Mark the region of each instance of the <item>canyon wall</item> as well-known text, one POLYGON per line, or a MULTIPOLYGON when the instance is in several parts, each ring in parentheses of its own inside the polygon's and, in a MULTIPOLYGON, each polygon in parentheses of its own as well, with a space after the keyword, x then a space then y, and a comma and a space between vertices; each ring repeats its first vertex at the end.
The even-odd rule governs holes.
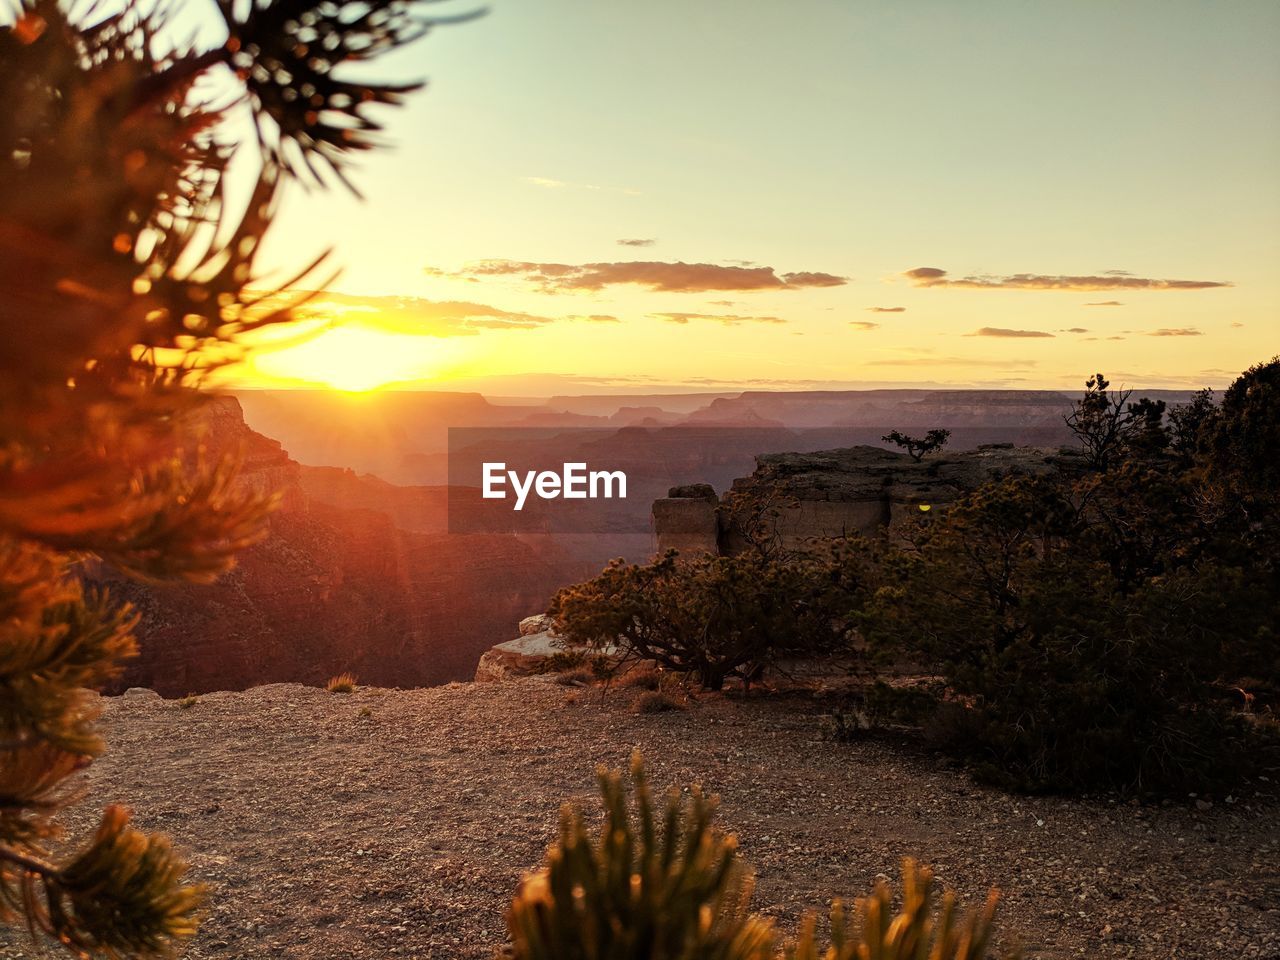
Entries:
POLYGON ((443 488, 396 487, 349 471, 304 467, 292 459, 278 443, 246 427, 237 401, 226 397, 211 404, 205 416, 204 445, 212 453, 234 452, 243 460, 241 483, 280 492, 282 505, 270 519, 268 537, 240 555, 236 567, 212 585, 136 583, 102 566, 89 570, 89 577, 139 607, 141 656, 130 662, 115 687, 146 686, 172 696, 282 681, 317 683, 348 669, 364 683, 386 686, 420 686, 471 678, 478 655, 529 611, 541 608, 558 587, 596 572, 600 564, 567 556, 547 537, 500 534, 449 535, 443 488))

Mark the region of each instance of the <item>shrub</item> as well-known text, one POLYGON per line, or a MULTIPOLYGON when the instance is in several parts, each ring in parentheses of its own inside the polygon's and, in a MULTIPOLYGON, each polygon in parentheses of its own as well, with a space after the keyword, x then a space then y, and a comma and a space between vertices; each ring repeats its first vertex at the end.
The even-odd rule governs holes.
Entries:
POLYGON ((194 694, 188 694, 187 696, 177 701, 177 704, 180 709, 191 709, 199 703, 199 697, 194 694))
POLYGON ((641 693, 632 704, 632 711, 639 714, 651 714, 685 709, 685 705, 667 693, 660 690, 651 690, 641 693))
MULTIPOLYGON (((516 960, 776 960, 779 944, 772 922, 748 912, 753 885, 751 870, 739 859, 736 840, 713 827, 715 803, 691 786, 687 802, 677 789, 668 794, 661 815, 657 817, 638 753, 632 760, 636 812, 632 816, 618 772, 598 771, 606 819, 593 839, 579 810, 569 807, 562 812, 559 841, 548 850, 545 868, 524 878, 506 918, 516 960)), ((954 894, 945 892, 939 909, 934 909, 932 872, 907 859, 903 867, 903 905, 896 914, 889 886, 882 884, 848 916, 839 902, 833 904, 831 946, 819 952, 813 917, 807 919, 797 942, 783 953, 791 960, 918 960, 982 960, 988 952, 997 897, 993 890, 983 907, 957 923, 954 894)))
POLYGON ((557 674, 554 679, 555 684, 565 686, 583 686, 592 684, 596 678, 594 672, 586 666, 557 674))
MULTIPOLYGON (((1108 395, 1102 377, 1091 379, 1079 423, 1092 429, 1095 470, 1082 476, 1010 477, 988 485, 956 502, 944 517, 909 532, 889 555, 862 614, 861 627, 872 645, 908 657, 947 682, 929 726, 939 743, 971 760, 983 775, 1021 789, 1113 789, 1169 793, 1225 787, 1280 761, 1280 745, 1267 718, 1244 715, 1241 698, 1223 695, 1252 675, 1273 686, 1278 672, 1273 622, 1280 613, 1273 549, 1274 494, 1246 493, 1239 476, 1248 473, 1253 484, 1264 474, 1212 461, 1187 465, 1185 451, 1209 446, 1179 438, 1180 448, 1168 453, 1153 406, 1108 395)), ((1251 423, 1273 422, 1254 390, 1251 423)), ((1221 436, 1221 416, 1200 413, 1204 428, 1221 436)), ((1256 368, 1245 376, 1266 381, 1256 368)))
MULTIPOLYGON (((807 916, 798 941, 787 953, 788 960, 862 960, 869 958, 884 960, 980 960, 987 956, 994 929, 994 914, 998 898, 995 891, 991 892, 982 908, 972 911, 961 921, 957 921, 955 897, 951 891, 944 892, 940 909, 935 912, 933 901, 933 875, 931 870, 907 858, 902 866, 903 888, 901 911, 894 912, 893 895, 887 883, 878 883, 871 897, 859 900, 851 917, 838 900, 833 904, 830 916, 831 944, 824 952, 817 947, 815 918, 807 916)), ((1015 951, 1006 955, 1012 960, 1020 955, 1015 951)))
POLYGON ((665 674, 651 667, 640 667, 622 675, 618 681, 618 685, 627 688, 651 690, 659 690, 663 685, 665 674))
POLYGON ((712 826, 714 803, 695 787, 686 803, 677 790, 668 794, 661 815, 657 817, 639 756, 632 761, 636 814, 633 822, 619 772, 598 771, 606 818, 597 837, 590 836, 582 812, 568 807, 562 814, 559 841, 548 852, 544 869, 524 879, 506 918, 516 960, 676 960, 704 957, 725 960, 773 960, 774 934, 771 924, 747 912, 753 880, 738 858, 736 841, 712 826))
POLYGON ((568 649, 555 652, 536 668, 540 673, 559 673, 573 671, 588 665, 591 656, 585 651, 580 649, 568 649))
MULTIPOLYGON (((210 397, 214 368, 244 358, 245 334, 288 320, 307 294, 273 289, 260 255, 287 182, 343 181, 350 158, 375 146, 382 126, 377 106, 398 103, 418 84, 365 81, 349 72, 355 61, 371 62, 423 34, 431 24, 400 0, 371 0, 358 4, 294 0, 210 3, 204 40, 173 35, 175 14, 191 4, 161 0, 114 0, 108 8, 72 0, 11 0, 0 5, 0 496, 0 924, 17 926, 80 957, 170 956, 196 931, 200 889, 184 882, 184 865, 163 838, 133 829, 123 808, 107 808, 92 838, 61 840, 60 811, 80 793, 65 781, 103 751, 88 691, 119 677, 121 660, 136 653, 134 611, 81 583, 89 557, 138 579, 211 582, 230 568, 236 553, 263 536, 273 497, 256 483, 237 484, 235 456, 206 455, 192 428, 210 397)), ((284 282, 294 291, 316 290, 329 274, 320 258, 284 282)))
POLYGON ((357 678, 349 672, 345 672, 331 678, 326 684, 326 690, 331 693, 350 693, 354 691, 357 683, 357 678))
POLYGON ((652 564, 637 565, 614 561, 595 579, 559 591, 549 608, 562 634, 571 642, 589 646, 620 645, 625 656, 654 661, 675 672, 692 674, 707 689, 721 689, 730 676, 750 681, 778 656, 826 654, 847 645, 849 602, 829 559, 806 556, 783 559, 752 552, 730 557, 703 557, 684 561, 672 552, 652 564))

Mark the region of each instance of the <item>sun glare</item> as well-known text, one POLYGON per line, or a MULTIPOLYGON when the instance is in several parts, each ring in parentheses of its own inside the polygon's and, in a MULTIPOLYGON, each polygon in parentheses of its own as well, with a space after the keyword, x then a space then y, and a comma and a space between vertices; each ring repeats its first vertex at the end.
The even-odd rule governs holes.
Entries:
POLYGON ((334 327, 303 341, 276 349, 267 348, 257 352, 253 359, 254 373, 272 379, 320 384, 345 392, 366 392, 397 382, 422 380, 431 377, 430 359, 425 350, 429 343, 426 339, 376 330, 353 323, 334 327))

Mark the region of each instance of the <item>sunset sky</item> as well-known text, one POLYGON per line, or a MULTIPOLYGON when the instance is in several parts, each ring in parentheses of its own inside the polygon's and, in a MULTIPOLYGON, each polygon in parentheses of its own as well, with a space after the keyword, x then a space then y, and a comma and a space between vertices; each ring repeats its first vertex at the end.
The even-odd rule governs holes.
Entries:
POLYGON ((442 29, 375 70, 380 77, 430 79, 429 88, 387 119, 394 149, 365 159, 355 178, 367 197, 292 192, 269 250, 271 264, 294 268, 331 242, 343 275, 315 305, 316 339, 257 356, 238 374, 244 386, 328 384, 357 390, 386 383, 524 395, 625 390, 777 388, 933 383, 1019 387, 1076 387, 1094 369, 1137 386, 1222 386, 1243 368, 1280 351, 1280 3, 1261 2, 1035 3, 818 0, 619 3, 571 0, 496 0, 482 20, 442 29))

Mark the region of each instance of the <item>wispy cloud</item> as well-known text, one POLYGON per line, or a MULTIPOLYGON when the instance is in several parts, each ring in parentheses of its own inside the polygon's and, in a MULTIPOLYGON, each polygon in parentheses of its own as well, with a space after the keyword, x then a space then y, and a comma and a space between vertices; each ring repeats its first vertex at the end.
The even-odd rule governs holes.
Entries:
POLYGON ((1073 327, 1060 331, 1075 334, 1082 334, 1090 332, 1087 328, 1073 327))
POLYGON ((961 278, 950 278, 946 270, 934 267, 917 267, 902 274, 919 287, 947 287, 961 289, 1004 289, 1060 291, 1147 290, 1195 290, 1232 286, 1230 282, 1205 280, 1159 279, 1136 277, 1115 270, 1092 276, 1054 275, 1022 273, 1005 276, 972 276, 961 278))
POLYGON ((617 316, 605 314, 591 314, 589 315, 572 315, 567 318, 571 320, 598 323, 617 323, 621 322, 617 316))
POLYGON ((841 286, 848 282, 846 278, 823 272, 809 271, 778 273, 771 266, 747 267, 700 263, 649 261, 607 262, 580 264, 547 263, 505 260, 486 260, 470 264, 460 271, 445 271, 431 267, 424 268, 429 275, 476 281, 486 278, 511 277, 525 280, 543 292, 597 291, 612 285, 633 284, 655 291, 693 293, 716 291, 792 290, 805 288, 841 286))
POLYGON ((710 321, 728 325, 747 323, 785 324, 787 320, 774 316, 755 316, 712 314, 673 312, 650 313, 651 317, 672 323, 687 324, 693 321, 710 321))
POLYGON ((300 318, 336 321, 354 321, 391 332, 438 337, 473 335, 484 329, 531 329, 554 323, 555 319, 551 317, 507 310, 487 304, 465 301, 436 301, 413 297, 387 296, 357 296, 333 292, 319 292, 298 311, 300 318))
POLYGON ((1119 307, 1124 305, 1122 302, 1114 300, 1107 300, 1109 301, 1091 302, 1083 305, 1087 307, 1119 307))
POLYGON ((1146 336, 1161 337, 1179 337, 1202 336, 1202 332, 1195 328, 1186 327, 1182 328, 1162 328, 1152 331, 1147 332, 1146 336))
POLYGON ((849 325, 859 331, 868 331, 880 328, 880 324, 872 322, 860 321, 850 321, 849 325))
POLYGON ((901 313, 906 312, 906 308, 901 306, 889 307, 877 306, 867 307, 868 312, 881 313, 901 313))
POLYGON ((617 245, 629 247, 653 247, 658 241, 652 238, 623 238, 616 241, 617 245))
POLYGON ((983 327, 965 336, 974 337, 1015 338, 1053 338, 1054 334, 1045 331, 990 327, 983 327))

